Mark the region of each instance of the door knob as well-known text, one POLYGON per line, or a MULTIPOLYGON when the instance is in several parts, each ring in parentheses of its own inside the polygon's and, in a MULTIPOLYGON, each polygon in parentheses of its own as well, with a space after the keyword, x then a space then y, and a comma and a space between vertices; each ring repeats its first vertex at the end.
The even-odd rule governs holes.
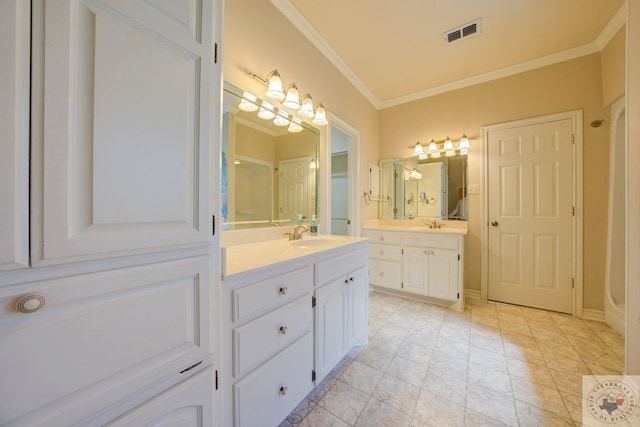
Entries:
POLYGON ((492 220, 491 225, 495 227, 499 225, 498 221, 493 221, 492 220))

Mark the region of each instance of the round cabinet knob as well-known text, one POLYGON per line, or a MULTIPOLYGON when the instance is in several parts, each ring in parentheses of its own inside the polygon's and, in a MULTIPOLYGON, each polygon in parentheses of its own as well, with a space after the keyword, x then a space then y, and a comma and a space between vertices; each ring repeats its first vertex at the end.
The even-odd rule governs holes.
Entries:
POLYGON ((380 272, 380 276, 383 277, 384 277, 384 272, 380 272))
POLYGON ((380 236, 379 240, 380 238, 380 241, 384 241, 384 236, 380 236))
POLYGON ((279 294, 284 295, 286 295, 288 291, 288 288, 286 287, 281 287, 279 290, 279 294))
POLYGON ((43 308, 46 303, 46 297, 42 295, 36 294, 30 294, 22 297, 17 301, 16 305, 16 309, 20 312, 26 314, 36 312, 43 308))
POLYGON ((349 280, 347 279, 345 279, 344 282, 345 285, 348 285, 349 284, 349 280))
POLYGON ((352 278, 351 276, 349 279, 349 282, 353 282, 354 280, 353 276, 352 278))
POLYGON ((497 227, 499 224, 499 222, 497 221, 492 221, 491 224, 492 226, 497 227))
POLYGON ((382 250, 378 251, 380 252, 380 255, 384 255, 384 251, 382 250))
POLYGON ((288 387, 286 386, 281 386, 279 390, 279 394, 283 396, 287 394, 288 390, 288 387))
POLYGON ((287 326, 281 326, 279 329, 280 333, 284 335, 285 334, 286 334, 288 329, 287 326))

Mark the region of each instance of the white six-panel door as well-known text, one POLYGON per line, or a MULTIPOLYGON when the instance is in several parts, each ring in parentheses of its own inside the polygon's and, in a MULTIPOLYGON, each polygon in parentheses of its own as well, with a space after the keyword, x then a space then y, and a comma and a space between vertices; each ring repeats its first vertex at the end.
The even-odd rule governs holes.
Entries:
POLYGON ((280 210, 278 219, 295 221, 297 214, 301 214, 309 220, 312 213, 308 201, 310 198, 310 159, 306 157, 304 158, 292 159, 279 162, 280 180, 279 190, 280 210))
POLYGON ((489 131, 487 144, 488 166, 488 295, 489 299, 568 313, 572 312, 573 246, 573 170, 572 119, 564 119, 542 123, 489 131))
POLYGON ((56 7, 44 7, 44 30, 34 50, 34 72, 33 115, 33 183, 32 260, 35 265, 54 264, 156 250, 208 244, 212 221, 209 215, 209 181, 208 170, 212 107, 212 65, 214 58, 212 13, 210 1, 130 0, 70 0, 56 2, 56 7))

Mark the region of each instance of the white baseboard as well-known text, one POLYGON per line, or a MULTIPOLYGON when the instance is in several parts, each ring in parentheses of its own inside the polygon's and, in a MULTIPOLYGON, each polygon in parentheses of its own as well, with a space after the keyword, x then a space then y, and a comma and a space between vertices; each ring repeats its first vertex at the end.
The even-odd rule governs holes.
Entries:
POLYGON ((600 322, 606 322, 605 314, 604 311, 583 308, 582 314, 582 318, 588 320, 590 320, 600 322))
POLYGON ((481 292, 478 290, 464 289, 464 294, 465 298, 480 299, 481 299, 481 292))

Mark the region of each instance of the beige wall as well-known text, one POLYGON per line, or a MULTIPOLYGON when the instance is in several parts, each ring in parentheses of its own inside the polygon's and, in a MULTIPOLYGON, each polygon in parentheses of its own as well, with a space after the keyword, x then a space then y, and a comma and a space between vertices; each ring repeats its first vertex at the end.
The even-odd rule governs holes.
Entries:
MULTIPOLYGON (((223 52, 223 79, 241 88, 263 94, 265 87, 250 77, 247 73, 252 72, 264 78, 271 71, 277 68, 281 75, 285 84, 295 82, 302 94, 310 92, 315 102, 323 102, 330 113, 336 115, 360 132, 360 195, 368 184, 368 163, 378 161, 378 112, 311 43, 267 0, 225 1, 223 52)), ((362 211, 363 218, 377 218, 377 207, 373 204, 362 211)), ((320 166, 328 164, 328 160, 321 157, 320 166)), ((322 130, 323 135, 329 133, 322 130)))
POLYGON ((625 94, 625 65, 626 43, 626 27, 623 27, 609 42, 605 48, 601 51, 602 59, 603 91, 603 105, 610 105, 625 94))
MULTIPOLYGON (((276 159, 276 137, 272 136, 260 131, 243 125, 236 122, 235 135, 235 154, 242 155, 269 162, 277 168, 276 159)), ((230 163, 234 159, 229 159, 230 163)))
MULTIPOLYGON (((411 155, 410 147, 418 140, 426 143, 432 139, 443 139, 447 136, 458 139, 464 134, 480 138, 482 126, 567 111, 583 109, 584 124, 584 308, 603 310, 604 276, 605 271, 608 168, 608 120, 599 129, 588 126, 592 120, 608 118, 608 109, 603 107, 600 53, 584 57, 398 106, 380 111, 379 158, 402 157, 411 155)), ((481 242, 481 196, 469 195, 469 231, 466 244, 465 275, 465 288, 479 291, 481 277, 480 264, 481 242)), ((481 184, 482 176, 481 140, 473 139, 468 161, 469 184, 481 184)))

